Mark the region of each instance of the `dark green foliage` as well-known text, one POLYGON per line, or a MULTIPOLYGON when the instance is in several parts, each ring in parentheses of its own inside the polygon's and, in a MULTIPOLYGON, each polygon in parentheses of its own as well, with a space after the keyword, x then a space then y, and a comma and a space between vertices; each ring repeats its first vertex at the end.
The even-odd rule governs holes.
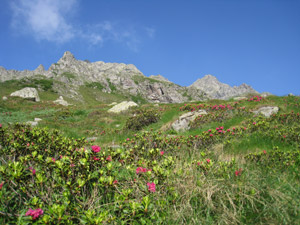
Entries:
POLYGON ((160 119, 160 115, 158 111, 154 110, 148 110, 140 109, 135 111, 133 116, 129 118, 128 119, 126 122, 125 129, 134 130, 140 130, 144 127, 156 122, 160 119))
POLYGON ((73 116, 74 114, 70 109, 66 108, 67 109, 62 109, 60 110, 55 113, 55 117, 57 120, 61 119, 65 119, 73 116))
POLYGON ((97 89, 101 91, 105 88, 104 87, 101 83, 97 82, 94 82, 86 84, 87 87, 97 89))
POLYGON ((53 84, 53 80, 51 79, 45 79, 44 76, 41 76, 41 79, 35 78, 26 78, 19 80, 13 80, 5 81, 4 84, 8 86, 16 86, 19 88, 30 87, 37 88, 41 89, 45 91, 54 91, 52 90, 53 84))
POLYGON ((137 103, 142 104, 146 104, 147 103, 147 99, 146 101, 139 93, 137 96, 131 96, 131 100, 137 103))
POLYGON ((74 74, 68 72, 65 72, 60 75, 66 77, 70 80, 73 79, 77 78, 76 77, 74 74))
POLYGON ((117 90, 115 86, 113 85, 109 79, 107 79, 108 85, 109 83, 109 87, 113 93, 114 92, 117 90))

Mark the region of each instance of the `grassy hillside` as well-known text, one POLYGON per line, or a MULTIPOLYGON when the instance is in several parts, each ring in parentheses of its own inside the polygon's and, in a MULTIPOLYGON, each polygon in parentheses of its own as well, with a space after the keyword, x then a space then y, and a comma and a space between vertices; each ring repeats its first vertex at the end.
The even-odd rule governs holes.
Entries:
MULTIPOLYGON (((250 96, 245 100, 212 101, 181 104, 144 104, 120 114, 108 113, 109 105, 112 101, 121 102, 125 97, 115 94, 111 95, 101 92, 101 88, 96 85, 93 92, 88 91, 90 87, 83 87, 79 89, 87 103, 65 107, 55 105, 45 97, 41 97, 42 101, 38 103, 11 97, 6 101, 0 101, 0 222, 17 224, 136 224, 300 224, 300 219, 300 176, 300 98, 295 96, 283 97, 271 96, 264 98, 250 96), (209 114, 199 117, 190 124, 191 130, 176 133, 170 126, 180 115, 203 108, 209 114), (279 106, 279 112, 269 118, 255 115, 251 112, 263 106, 279 106), (17 123, 32 120, 37 117, 43 119, 35 128, 17 123)), ((53 92, 46 90, 44 95, 57 97, 53 92)))

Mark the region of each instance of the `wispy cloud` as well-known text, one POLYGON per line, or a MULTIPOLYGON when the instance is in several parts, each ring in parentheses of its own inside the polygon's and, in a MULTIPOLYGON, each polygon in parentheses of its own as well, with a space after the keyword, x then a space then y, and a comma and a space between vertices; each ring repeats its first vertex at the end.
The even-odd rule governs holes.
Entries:
POLYGON ((63 0, 65 1, 57 0, 18 0, 11 3, 11 8, 13 12, 12 26, 23 33, 31 34, 38 40, 45 40, 62 43, 67 41, 73 38, 75 34, 75 31, 71 24, 66 20, 66 16, 73 11, 77 2, 76 0, 63 0))
POLYGON ((45 40, 50 42, 63 43, 76 39, 85 41, 90 45, 94 46, 95 45, 102 46, 107 43, 120 43, 126 46, 133 51, 138 51, 139 45, 145 37, 149 38, 153 38, 155 34, 155 30, 152 28, 139 27, 126 24, 108 21, 101 21, 94 24, 76 25, 72 24, 70 16, 75 14, 76 10, 79 6, 79 0, 15 0, 11 2, 12 16, 12 27, 17 31, 23 34, 32 35, 36 40, 41 41, 45 40))

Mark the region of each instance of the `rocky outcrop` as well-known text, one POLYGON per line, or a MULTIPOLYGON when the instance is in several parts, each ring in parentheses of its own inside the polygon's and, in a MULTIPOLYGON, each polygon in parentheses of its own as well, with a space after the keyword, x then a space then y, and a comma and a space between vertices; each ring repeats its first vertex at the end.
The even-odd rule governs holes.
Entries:
POLYGON ((36 89, 34 88, 27 87, 25 88, 24 88, 18 91, 16 91, 10 94, 10 96, 15 96, 31 100, 38 102, 40 101, 40 98, 36 89))
POLYGON ((35 118, 34 121, 29 121, 25 123, 33 127, 37 126, 40 121, 41 121, 43 120, 39 118, 35 118))
POLYGON ((170 81, 166 78, 161 75, 150 75, 149 77, 150 79, 154 79, 160 81, 172 83, 171 81, 170 81))
POLYGON ((62 96, 60 96, 57 100, 53 101, 55 104, 59 104, 65 106, 67 106, 72 105, 70 104, 66 101, 64 100, 62 96))
POLYGON ((135 102, 131 101, 124 101, 114 106, 110 109, 109 108, 108 112, 116 113, 119 113, 127 110, 131 107, 138 106, 135 102))
POLYGON ((265 106, 267 107, 262 107, 255 111, 252 112, 255 114, 259 114, 263 115, 263 116, 268 118, 269 117, 273 114, 277 114, 277 113, 279 109, 277 106, 265 106))
POLYGON ((190 128, 189 125, 194 119, 200 115, 203 115, 208 113, 204 110, 198 110, 200 111, 189 112, 182 115, 172 124, 172 128, 176 131, 184 131, 189 129, 190 128))
POLYGON ((247 100, 247 97, 234 97, 233 100, 237 101, 246 100, 247 100))
POLYGON ((258 92, 256 91, 250 86, 246 84, 243 84, 239 86, 236 86, 232 87, 227 84, 222 83, 217 80, 217 78, 211 75, 207 75, 200 79, 199 79, 191 85, 188 87, 200 90, 207 94, 208 99, 209 98, 218 99, 228 99, 232 97, 244 95, 252 93, 254 94, 258 94, 258 92))

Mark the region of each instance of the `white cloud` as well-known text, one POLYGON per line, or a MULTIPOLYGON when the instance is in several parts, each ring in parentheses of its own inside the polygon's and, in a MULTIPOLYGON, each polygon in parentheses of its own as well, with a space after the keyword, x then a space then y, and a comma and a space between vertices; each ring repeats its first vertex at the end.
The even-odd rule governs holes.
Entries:
POLYGON ((155 34, 155 30, 153 28, 132 26, 127 24, 108 21, 103 21, 93 24, 75 25, 71 23, 70 14, 74 14, 79 4, 78 0, 14 0, 11 4, 13 18, 12 19, 12 27, 17 31, 23 34, 32 35, 36 40, 41 41, 45 40, 50 42, 63 43, 74 39, 86 41, 89 45, 96 46, 94 45, 102 46, 108 43, 120 43, 126 46, 133 51, 138 52, 141 39, 148 38, 153 38, 155 34))
POLYGON ((38 40, 46 40, 56 42, 65 42, 73 38, 75 34, 75 31, 71 24, 66 20, 66 16, 73 11, 76 5, 76 0, 16 0, 11 3, 11 7, 13 14, 12 24, 14 28, 22 32, 22 33, 31 34, 38 40))
POLYGON ((155 29, 153 28, 145 27, 146 32, 147 34, 150 38, 154 38, 155 36, 155 29))

